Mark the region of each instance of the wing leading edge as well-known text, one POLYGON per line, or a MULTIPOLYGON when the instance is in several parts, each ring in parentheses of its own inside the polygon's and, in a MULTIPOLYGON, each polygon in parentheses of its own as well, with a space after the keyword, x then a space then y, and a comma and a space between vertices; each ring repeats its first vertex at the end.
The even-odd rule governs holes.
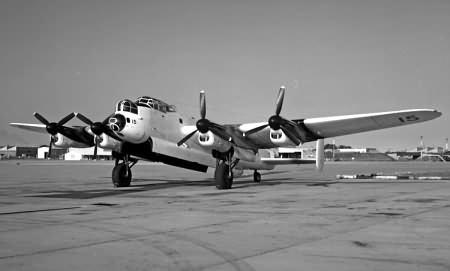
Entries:
POLYGON ((430 109, 413 109, 411 110, 406 110, 385 112, 364 114, 350 115, 330 117, 324 117, 305 119, 303 123, 309 131, 323 138, 333 137, 357 133, 395 127, 418 123, 434 119, 442 115, 442 113, 436 110, 430 109))
POLYGON ((8 125, 15 127, 26 130, 40 133, 47 134, 46 125, 42 124, 36 124, 18 123, 11 123, 8 125))

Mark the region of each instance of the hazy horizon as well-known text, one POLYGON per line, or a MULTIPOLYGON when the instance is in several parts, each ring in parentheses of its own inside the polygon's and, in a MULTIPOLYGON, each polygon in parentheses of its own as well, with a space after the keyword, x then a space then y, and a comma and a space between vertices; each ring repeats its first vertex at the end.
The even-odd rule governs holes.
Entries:
MULTIPOLYGON (((222 124, 266 121, 273 113, 278 88, 284 84, 287 88, 282 114, 286 118, 305 118, 422 108, 436 109, 443 113, 440 118, 415 125, 327 139, 326 143, 361 147, 392 148, 403 149, 418 146, 422 135, 426 146, 445 146, 445 138, 450 138, 450 1, 383 0, 379 1, 206 1, 140 1, 0 0, 0 145, 35 145, 48 144, 48 136, 9 127, 10 122, 39 123, 32 115, 35 110, 51 121, 56 121, 73 111, 82 113, 94 120, 102 120, 113 111, 118 100, 146 95, 155 97, 176 105, 179 112, 197 118, 199 90, 206 89, 208 118, 222 124)), ((81 125, 81 121, 73 120, 68 125, 81 125)))

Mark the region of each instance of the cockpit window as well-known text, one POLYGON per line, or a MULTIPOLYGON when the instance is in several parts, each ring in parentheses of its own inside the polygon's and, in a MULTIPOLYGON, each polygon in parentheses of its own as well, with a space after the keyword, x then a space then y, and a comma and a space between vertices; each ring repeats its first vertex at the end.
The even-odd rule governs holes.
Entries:
POLYGON ((137 99, 136 103, 138 106, 142 106, 154 109, 164 113, 169 112, 176 112, 176 107, 172 105, 168 105, 168 104, 160 100, 146 96, 142 96, 137 99))
POLYGON ((137 105, 133 102, 129 100, 121 100, 117 105, 117 111, 130 112, 136 114, 138 114, 138 109, 137 105))

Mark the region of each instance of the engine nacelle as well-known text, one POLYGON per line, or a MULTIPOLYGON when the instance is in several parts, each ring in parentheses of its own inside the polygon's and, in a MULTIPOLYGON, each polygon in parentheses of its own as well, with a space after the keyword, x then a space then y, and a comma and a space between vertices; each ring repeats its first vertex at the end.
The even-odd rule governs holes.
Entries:
POLYGON ((232 146, 233 145, 229 142, 224 140, 219 137, 215 136, 211 131, 206 132, 208 133, 199 133, 198 136, 198 141, 201 146, 219 151, 220 152, 225 152, 229 150, 232 146))
POLYGON ((57 135, 53 136, 54 146, 62 148, 71 148, 69 147, 82 148, 89 147, 89 146, 83 143, 78 142, 71 139, 59 133, 57 135))
POLYGON ((277 130, 270 129, 270 139, 272 143, 280 147, 289 146, 296 146, 296 144, 291 141, 284 133, 281 129, 277 130))
MULTIPOLYGON (((120 142, 113 138, 103 133, 102 135, 101 133, 99 140, 100 140, 99 145, 100 147, 104 149, 113 150, 119 152, 120 150, 121 142, 120 142)), ((96 138, 95 140, 97 140, 96 138)))

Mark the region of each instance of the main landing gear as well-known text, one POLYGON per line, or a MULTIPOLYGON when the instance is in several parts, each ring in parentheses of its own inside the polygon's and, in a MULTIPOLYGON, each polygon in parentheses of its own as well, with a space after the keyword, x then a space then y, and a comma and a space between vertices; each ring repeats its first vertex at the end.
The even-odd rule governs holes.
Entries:
POLYGON ((123 154, 122 158, 121 156, 116 157, 115 167, 113 168, 112 173, 112 181, 114 186, 117 187, 127 187, 131 184, 132 174, 131 169, 137 162, 138 161, 134 159, 130 159, 130 158, 129 154, 123 154), (121 157, 123 161, 124 162, 120 163, 119 164, 121 157))
POLYGON ((214 176, 215 180, 216 188, 221 190, 224 189, 231 189, 233 182, 233 171, 234 167, 239 163, 239 159, 233 160, 233 156, 234 150, 231 148, 229 152, 223 153, 213 153, 213 156, 216 157, 216 167, 214 176))
MULTIPOLYGON (((221 153, 213 151, 213 155, 216 159, 216 167, 214 176, 215 180, 216 188, 221 190, 224 189, 231 189, 233 182, 233 171, 234 167, 239 163, 239 159, 233 159, 233 154, 235 150, 231 149, 225 153, 221 153)), ((253 175, 253 179, 255 183, 261 183, 261 175, 256 169, 253 175)))

